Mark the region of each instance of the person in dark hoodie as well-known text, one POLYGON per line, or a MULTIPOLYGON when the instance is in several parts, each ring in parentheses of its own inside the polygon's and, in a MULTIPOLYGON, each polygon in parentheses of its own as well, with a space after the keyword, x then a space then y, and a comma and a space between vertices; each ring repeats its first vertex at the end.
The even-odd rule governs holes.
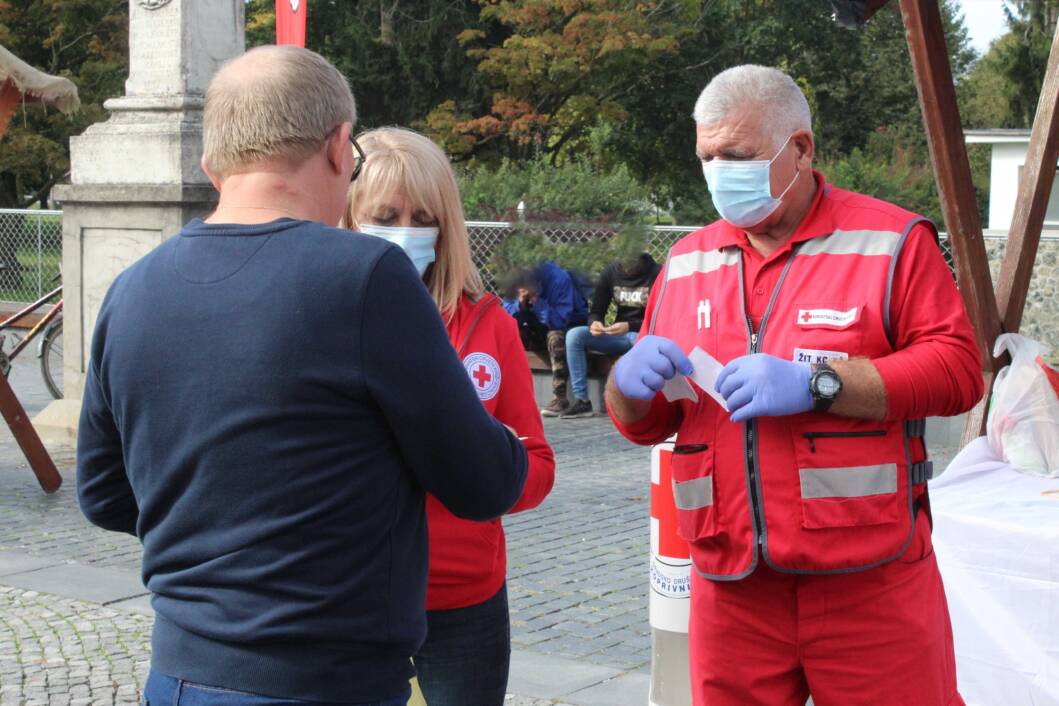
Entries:
POLYGON ((543 417, 556 417, 566 411, 570 404, 567 398, 567 383, 569 376, 565 346, 566 334, 569 328, 585 323, 588 309, 586 300, 570 272, 550 261, 538 265, 521 277, 514 296, 504 301, 504 309, 518 321, 520 337, 525 348, 548 356, 552 370, 553 400, 540 410, 543 417))
POLYGON ((428 553, 425 501, 427 491, 457 517, 485 521, 501 516, 520 499, 527 474, 526 446, 482 406, 417 270, 401 248, 382 239, 338 229, 349 187, 364 159, 350 147, 356 107, 346 79, 318 54, 293 46, 258 47, 224 65, 208 86, 203 117, 204 169, 220 193, 217 209, 204 220, 196 219, 116 278, 99 311, 88 365, 77 449, 77 495, 86 518, 103 528, 138 535, 144 546, 142 573, 156 616, 144 703, 240 706, 283 703, 403 706, 410 695, 411 659, 424 640, 428 553))
POLYGON ((644 252, 631 261, 616 261, 604 268, 596 283, 587 325, 571 328, 566 335, 566 352, 571 390, 574 398, 570 405, 560 416, 564 418, 592 417, 594 411, 588 394, 587 377, 587 352, 591 351, 619 357, 631 348, 643 323, 646 304, 652 286, 661 268, 649 253, 644 252), (605 324, 606 316, 613 302, 617 314, 611 324, 605 324))

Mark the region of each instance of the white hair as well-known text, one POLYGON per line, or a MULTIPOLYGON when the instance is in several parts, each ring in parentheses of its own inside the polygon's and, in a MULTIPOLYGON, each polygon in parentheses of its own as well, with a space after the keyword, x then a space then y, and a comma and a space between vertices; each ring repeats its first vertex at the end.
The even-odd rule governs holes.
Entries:
POLYGON ((762 116, 763 124, 772 131, 774 147, 778 148, 797 130, 811 130, 811 112, 805 96, 800 88, 789 75, 775 68, 748 64, 730 68, 715 76, 703 90, 696 101, 693 116, 697 124, 711 126, 720 123, 737 112, 751 107, 762 116))

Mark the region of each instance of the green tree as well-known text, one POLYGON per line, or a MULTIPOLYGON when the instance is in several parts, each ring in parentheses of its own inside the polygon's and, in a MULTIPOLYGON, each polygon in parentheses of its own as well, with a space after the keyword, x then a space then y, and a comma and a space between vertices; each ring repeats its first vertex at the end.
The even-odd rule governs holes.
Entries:
MULTIPOLYGON (((661 58, 653 68, 653 83, 627 104, 629 118, 616 126, 607 149, 620 157, 651 190, 657 202, 669 206, 677 222, 698 223, 716 219, 694 151, 694 126, 690 115, 698 94, 714 75, 734 65, 753 63, 779 67, 792 75, 806 93, 812 109, 819 158, 824 167, 858 149, 865 150, 872 135, 881 127, 899 136, 908 154, 920 167, 929 165, 924 132, 901 16, 895 2, 885 7, 860 31, 850 31, 835 24, 825 4, 812 0, 717 0, 707 3, 676 55, 661 58)), ((967 73, 975 58, 954 2, 947 0, 942 5, 951 63, 957 76, 967 73)))
MULTIPOLYGON (((417 125, 440 103, 454 97, 467 104, 487 101, 488 95, 474 59, 470 58, 453 39, 459 33, 478 26, 478 4, 473 0, 311 0, 307 6, 306 46, 327 58, 349 79, 357 101, 359 117, 358 129, 397 124, 408 126, 417 125)), ((249 0, 246 13, 248 47, 275 43, 274 0, 249 0)))
POLYGON ((40 106, 26 105, 13 119, 0 145, 0 208, 25 208, 36 204, 47 205, 51 188, 68 174, 69 166, 68 137, 82 133, 89 125, 109 117, 101 105, 106 99, 122 94, 127 70, 127 0, 0 0, 0 43, 29 64, 48 73, 68 77, 78 86, 82 105, 80 112, 70 117, 40 106))
POLYGON ((1029 128, 1033 122, 1059 13, 1059 0, 1015 0, 1004 6, 1009 31, 992 45, 960 87, 961 99, 965 124, 972 127, 1015 128, 1029 128))

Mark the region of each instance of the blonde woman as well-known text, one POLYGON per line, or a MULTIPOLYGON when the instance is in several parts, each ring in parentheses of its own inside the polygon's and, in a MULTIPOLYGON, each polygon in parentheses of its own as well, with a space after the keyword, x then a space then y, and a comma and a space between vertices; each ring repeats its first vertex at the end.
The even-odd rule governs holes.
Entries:
MULTIPOLYGON (((523 511, 540 505, 554 482, 554 455, 546 440, 534 399, 531 375, 515 322, 492 294, 485 293, 482 278, 473 264, 458 189, 449 161, 439 147, 423 135, 402 128, 383 128, 362 133, 356 139, 366 155, 361 173, 351 188, 345 223, 351 229, 391 241, 405 249, 437 305, 452 342, 484 407, 519 436, 529 452, 529 471, 523 495, 510 512, 523 511)), ((430 562, 427 598, 428 637, 414 659, 423 692, 429 706, 502 706, 505 696, 510 655, 510 627, 505 580, 506 566, 505 538, 500 520, 484 523, 458 519, 428 494, 427 501, 430 547, 430 562)))

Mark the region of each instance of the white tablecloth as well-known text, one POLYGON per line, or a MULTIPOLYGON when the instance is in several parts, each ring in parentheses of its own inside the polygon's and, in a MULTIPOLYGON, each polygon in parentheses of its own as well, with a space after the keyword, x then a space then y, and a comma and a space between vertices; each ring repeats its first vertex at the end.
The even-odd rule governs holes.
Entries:
POLYGON ((1047 479, 1021 474, 994 457, 984 436, 969 444, 929 488, 935 522, 933 539, 953 622, 959 689, 969 706, 1059 706, 1059 479, 1047 479))

